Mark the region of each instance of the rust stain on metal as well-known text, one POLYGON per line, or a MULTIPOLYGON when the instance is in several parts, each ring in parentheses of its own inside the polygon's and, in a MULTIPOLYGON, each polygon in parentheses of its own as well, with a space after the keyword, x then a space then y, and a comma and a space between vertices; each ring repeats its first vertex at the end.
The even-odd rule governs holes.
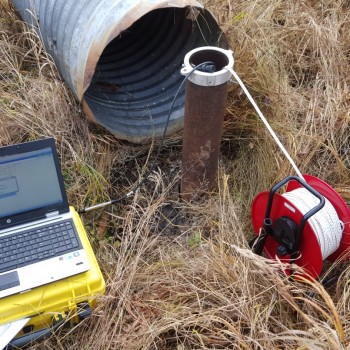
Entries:
POLYGON ((81 104, 82 104, 82 108, 88 120, 94 123, 97 123, 97 121, 89 106, 86 102, 84 98, 83 97, 81 104))
POLYGON ((97 87, 102 91, 115 92, 117 92, 120 88, 120 86, 119 85, 107 82, 98 82, 93 85, 97 87))
POLYGON ((208 87, 199 86, 188 81, 186 85, 186 97, 184 127, 182 159, 182 164, 183 172, 181 186, 181 197, 187 201, 194 199, 211 190, 215 187, 218 162, 227 94, 227 83, 218 86, 208 87))
POLYGON ((81 100, 83 97, 84 92, 87 90, 90 84, 95 72, 96 66, 101 55, 105 47, 105 45, 104 44, 96 43, 89 51, 86 63, 84 75, 83 77, 79 77, 78 84, 79 84, 80 79, 83 78, 82 81, 83 85, 81 86, 83 87, 78 90, 79 91, 78 98, 81 100))

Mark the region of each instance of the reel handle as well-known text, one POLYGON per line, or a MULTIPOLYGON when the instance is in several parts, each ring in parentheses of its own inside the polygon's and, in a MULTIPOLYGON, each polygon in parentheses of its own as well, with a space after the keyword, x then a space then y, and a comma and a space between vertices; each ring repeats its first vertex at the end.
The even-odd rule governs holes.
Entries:
POLYGON ((320 200, 320 203, 315 207, 305 214, 303 218, 304 222, 303 226, 304 226, 306 221, 317 212, 321 209, 322 209, 325 204, 325 200, 324 197, 301 178, 296 176, 288 176, 280 182, 273 187, 270 191, 265 215, 265 218, 269 218, 271 210, 273 199, 273 197, 276 191, 288 182, 292 180, 294 180, 298 182, 306 189, 310 192, 320 200))

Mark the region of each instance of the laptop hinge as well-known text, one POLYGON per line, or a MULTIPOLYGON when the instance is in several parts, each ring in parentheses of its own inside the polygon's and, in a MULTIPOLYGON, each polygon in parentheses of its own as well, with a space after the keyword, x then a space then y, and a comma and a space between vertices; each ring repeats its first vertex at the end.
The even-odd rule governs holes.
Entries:
POLYGON ((55 211, 51 212, 45 214, 46 218, 51 218, 59 215, 59 211, 55 211))

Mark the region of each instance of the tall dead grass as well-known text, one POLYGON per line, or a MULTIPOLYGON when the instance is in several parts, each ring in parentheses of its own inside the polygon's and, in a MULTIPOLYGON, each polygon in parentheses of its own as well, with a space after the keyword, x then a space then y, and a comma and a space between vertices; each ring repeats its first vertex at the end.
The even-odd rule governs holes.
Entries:
MULTIPOLYGON (((326 289, 318 282, 292 282, 282 274, 280 264, 251 254, 246 241, 251 237, 250 206, 255 195, 293 172, 291 167, 278 150, 238 87, 232 84, 228 100, 217 190, 200 203, 184 204, 178 200, 177 187, 180 174, 179 157, 180 144, 177 137, 168 142, 159 162, 159 169, 133 199, 121 206, 83 216, 107 283, 107 292, 92 316, 69 331, 63 332, 40 344, 33 344, 32 349, 265 349, 346 349, 350 341, 349 299, 349 263, 337 266, 342 275, 336 285, 326 289)), ((233 1, 211 0, 204 3, 217 17, 228 38, 235 57, 235 68, 252 93, 274 129, 302 171, 318 176, 337 188, 346 200, 350 198, 349 164, 349 5, 348 1, 283 1, 275 0, 233 1)), ((102 129, 88 124, 71 94, 60 79, 52 62, 33 33, 29 32, 3 2, 0 18, 0 145, 49 136, 56 138, 66 184, 71 204, 77 207, 94 204, 124 192, 139 175, 148 159, 148 147, 131 145, 120 142, 102 129)))

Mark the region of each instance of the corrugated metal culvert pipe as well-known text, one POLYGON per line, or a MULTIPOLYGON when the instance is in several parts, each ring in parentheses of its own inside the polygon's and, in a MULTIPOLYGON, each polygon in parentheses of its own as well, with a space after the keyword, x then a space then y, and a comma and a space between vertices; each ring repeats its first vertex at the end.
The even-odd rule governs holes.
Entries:
MULTIPOLYGON (((134 142, 143 142, 153 137, 161 136, 165 127, 167 115, 174 95, 182 79, 180 71, 184 56, 193 48, 208 45, 226 47, 226 41, 217 23, 209 11, 203 8, 201 4, 192 0, 174 0, 170 1, 140 0, 12 0, 23 19, 37 29, 48 52, 53 58, 61 75, 81 103, 88 118, 110 130, 116 137, 134 142)), ((174 107, 167 133, 170 134, 181 129, 183 125, 184 105, 184 91, 182 91, 174 107)))

